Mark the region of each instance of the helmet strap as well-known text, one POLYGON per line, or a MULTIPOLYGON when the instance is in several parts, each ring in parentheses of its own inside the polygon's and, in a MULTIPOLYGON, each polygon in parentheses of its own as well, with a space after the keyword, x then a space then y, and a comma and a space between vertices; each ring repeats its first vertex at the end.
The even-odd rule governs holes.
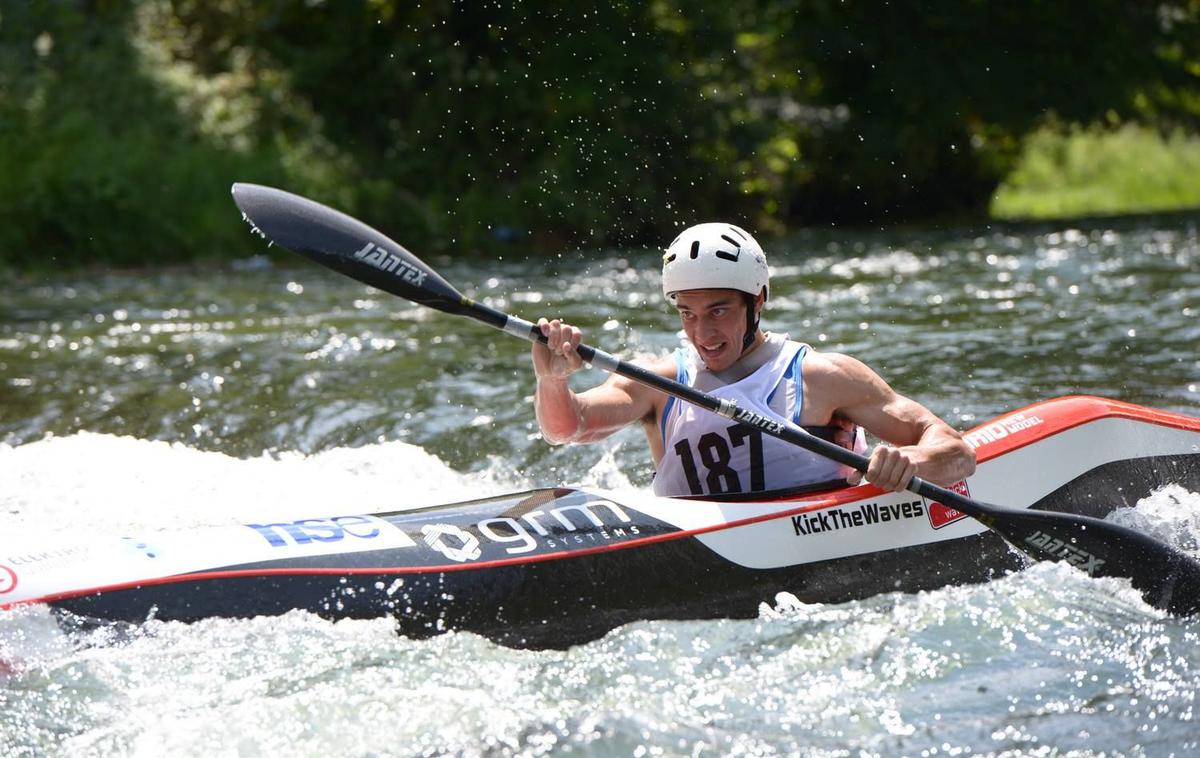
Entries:
POLYGON ((747 328, 743 339, 741 355, 744 355, 754 342, 758 331, 760 320, 759 315, 756 310, 757 301, 757 297, 744 292, 745 301, 747 310, 747 328))

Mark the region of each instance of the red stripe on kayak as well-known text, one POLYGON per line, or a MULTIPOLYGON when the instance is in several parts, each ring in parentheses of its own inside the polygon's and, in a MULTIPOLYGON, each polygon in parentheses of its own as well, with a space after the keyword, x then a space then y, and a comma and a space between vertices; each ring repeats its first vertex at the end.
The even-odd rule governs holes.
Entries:
POLYGON ((1095 396, 1078 395, 1051 399, 1032 404, 1000 416, 963 433, 965 438, 1019 416, 1038 416, 1043 422, 1032 427, 1008 433, 1005 437, 982 445, 977 450, 978 462, 982 463, 994 458, 1091 422, 1114 418, 1138 421, 1153 425, 1200 433, 1200 419, 1095 396))

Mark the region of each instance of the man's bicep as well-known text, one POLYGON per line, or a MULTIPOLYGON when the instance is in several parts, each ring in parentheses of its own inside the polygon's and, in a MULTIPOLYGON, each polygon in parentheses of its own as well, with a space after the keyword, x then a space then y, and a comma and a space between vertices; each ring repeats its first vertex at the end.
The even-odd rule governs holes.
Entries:
POLYGON ((891 397, 883 404, 877 408, 869 406, 863 413, 869 420, 862 424, 880 438, 895 445, 912 445, 919 444, 931 428, 944 426, 943 422, 921 404, 891 390, 891 397))
POLYGON ((826 376, 829 390, 834 397, 835 413, 844 416, 881 439, 896 445, 916 444, 932 423, 939 423, 936 417, 921 404, 896 392, 884 379, 863 363, 847 356, 831 356, 832 371, 826 376))

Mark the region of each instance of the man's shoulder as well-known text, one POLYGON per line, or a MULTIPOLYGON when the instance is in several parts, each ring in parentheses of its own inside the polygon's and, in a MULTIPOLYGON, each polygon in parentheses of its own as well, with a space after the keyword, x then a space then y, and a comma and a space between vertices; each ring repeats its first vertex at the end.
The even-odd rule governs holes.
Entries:
POLYGON ((840 353, 819 351, 809 346, 804 357, 804 374, 807 379, 817 379, 832 378, 849 370, 856 361, 845 354, 840 353))
POLYGON ((811 388, 827 391, 835 391, 842 395, 857 385, 870 385, 875 381, 876 377, 873 371, 858 359, 843 353, 814 351, 811 347, 805 358, 803 371, 805 384, 811 388))

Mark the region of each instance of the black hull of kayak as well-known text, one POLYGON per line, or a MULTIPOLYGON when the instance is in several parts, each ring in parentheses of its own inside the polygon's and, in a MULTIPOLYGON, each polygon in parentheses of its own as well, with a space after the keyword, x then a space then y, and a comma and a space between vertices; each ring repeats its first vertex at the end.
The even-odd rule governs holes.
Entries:
POLYGON ((80 616, 140 623, 148 619, 191 622, 213 617, 248 617, 283 614, 299 608, 330 619, 395 617, 399 634, 420 639, 451 630, 473 632, 512 648, 563 648, 595 639, 620 626, 637 620, 756 618, 761 604, 786 591, 805 603, 840 603, 889 592, 914 592, 958 584, 982 582, 1025 565, 1021 556, 989 532, 960 540, 778 569, 756 570, 732 565, 692 541, 664 541, 636 549, 599 553, 586 560, 553 561, 404 577, 403 586, 389 595, 385 590, 398 580, 395 575, 268 575, 154 585, 55 602, 54 607, 80 616))

